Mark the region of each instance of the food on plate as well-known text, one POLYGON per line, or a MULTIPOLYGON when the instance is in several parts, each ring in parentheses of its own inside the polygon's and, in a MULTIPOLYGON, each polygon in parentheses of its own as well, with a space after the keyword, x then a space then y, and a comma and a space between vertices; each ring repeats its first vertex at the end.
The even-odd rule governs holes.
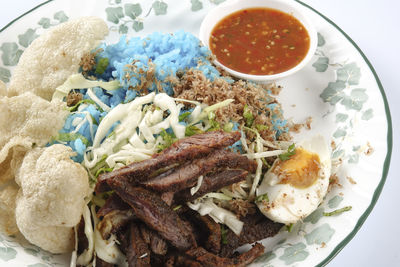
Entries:
POLYGON ((0 98, 0 165, 5 172, 0 173, 0 185, 5 182, 14 178, 14 174, 25 152, 31 149, 35 146, 42 146, 46 144, 52 136, 56 135, 58 131, 62 128, 63 124, 68 113, 65 109, 65 105, 59 101, 49 102, 29 92, 23 94, 15 97, 8 97, 4 96, 0 98))
POLYGON ((259 200, 257 204, 261 211, 269 218, 274 221, 283 223, 287 225, 298 222, 306 217, 318 207, 326 194, 329 184, 329 179, 331 175, 331 162, 329 149, 322 136, 318 136, 298 144, 289 159, 282 156, 277 158, 272 166, 266 173, 262 182, 258 188, 258 194, 259 200), (265 200, 262 196, 266 196, 265 200))
POLYGON ((292 68, 301 62, 305 57, 310 47, 310 38, 306 29, 298 19, 291 15, 275 9, 265 8, 247 8, 235 12, 222 19, 213 29, 210 36, 209 46, 219 62, 230 69, 243 73, 255 75, 270 75, 283 72, 292 68))
POLYGON ((0 231, 9 235, 17 234, 19 231, 15 221, 15 201, 18 191, 18 186, 12 181, 2 186, 0 193, 0 231))
POLYGON ((289 133, 290 123, 284 119, 282 110, 274 95, 280 89, 274 84, 263 85, 232 78, 213 64, 211 52, 192 34, 181 31, 169 34, 153 33, 143 38, 122 36, 115 44, 97 43, 108 33, 105 23, 98 18, 88 17, 62 24, 35 40, 23 55, 7 90, 7 96, 0 98, 1 120, 0 163, 7 171, 0 176, 0 203, 4 204, 0 213, 9 216, 10 220, 0 219, 2 230, 10 234, 20 231, 29 242, 53 253, 72 252, 71 265, 143 265, 246 266, 264 253, 264 245, 257 243, 247 252, 235 253, 236 248, 276 235, 284 225, 297 222, 316 209, 325 195, 330 171, 329 151, 321 137, 295 145, 289 133), (280 187, 286 188, 285 193, 295 202, 301 202, 304 210, 286 214, 280 210, 297 207, 278 205, 280 187), (37 56, 44 51, 59 61, 37 56), (32 62, 43 62, 44 69, 31 67, 32 62), (24 70, 29 79, 20 82, 24 70), (54 47, 55 40, 60 40, 63 45, 54 47), (266 208, 270 200, 275 208, 266 208), (64 37, 74 41, 63 43, 64 37))
POLYGON ((73 162, 70 158, 73 153, 71 148, 60 144, 56 144, 43 148, 36 148, 28 152, 24 158, 21 166, 16 176, 16 181, 20 188, 16 200, 16 222, 19 229, 28 241, 44 249, 54 253, 62 253, 70 251, 74 243, 73 241, 74 237, 73 227, 79 223, 84 207, 86 203, 84 198, 89 194, 89 185, 87 172, 80 164, 73 162))
POLYGON ((83 17, 78 19, 63 23, 58 26, 51 29, 33 41, 21 56, 17 66, 13 73, 8 89, 8 96, 13 96, 20 95, 25 92, 30 92, 47 100, 51 100, 55 88, 64 82, 70 75, 78 72, 80 63, 83 56, 97 46, 100 41, 108 34, 108 28, 106 24, 102 19, 95 17, 83 17))

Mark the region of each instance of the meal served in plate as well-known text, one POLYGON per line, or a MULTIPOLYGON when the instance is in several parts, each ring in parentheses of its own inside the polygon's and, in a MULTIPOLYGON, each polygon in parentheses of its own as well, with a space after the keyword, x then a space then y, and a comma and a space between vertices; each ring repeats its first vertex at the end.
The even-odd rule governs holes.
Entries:
POLYGON ((144 266, 166 264, 170 266, 245 266, 264 253, 264 245, 256 242, 286 230, 312 213, 323 200, 328 188, 331 169, 330 150, 320 135, 295 145, 288 131, 297 125, 285 120, 280 105, 274 96, 280 89, 275 84, 261 85, 233 78, 213 64, 210 51, 193 35, 182 31, 171 33, 154 33, 142 38, 124 36, 115 44, 100 43, 108 31, 105 22, 95 17, 84 17, 58 26, 36 39, 22 56, 4 96, 0 97, 0 164, 5 172, 0 176, 1 230, 8 234, 21 233, 29 242, 53 253, 72 253, 72 264, 83 266, 136 265, 144 266), (239 254, 234 251, 243 244, 255 243, 249 251, 239 254))

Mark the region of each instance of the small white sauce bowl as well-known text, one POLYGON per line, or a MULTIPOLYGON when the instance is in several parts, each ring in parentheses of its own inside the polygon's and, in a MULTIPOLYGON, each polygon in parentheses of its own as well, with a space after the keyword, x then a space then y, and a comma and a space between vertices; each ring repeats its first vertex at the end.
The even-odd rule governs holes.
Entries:
POLYGON ((282 72, 271 75, 253 75, 239 72, 226 67, 217 60, 214 61, 216 65, 220 66, 233 76, 243 79, 250 80, 256 82, 269 82, 278 80, 293 74, 303 68, 310 60, 316 51, 318 40, 317 32, 311 22, 306 16, 306 12, 305 8, 293 0, 230 0, 218 6, 209 12, 203 20, 200 28, 199 37, 203 44, 208 47, 211 33, 215 26, 219 22, 227 16, 237 11, 249 8, 268 8, 278 10, 291 15, 300 21, 308 32, 310 39, 310 44, 308 52, 301 62, 292 68, 282 72))

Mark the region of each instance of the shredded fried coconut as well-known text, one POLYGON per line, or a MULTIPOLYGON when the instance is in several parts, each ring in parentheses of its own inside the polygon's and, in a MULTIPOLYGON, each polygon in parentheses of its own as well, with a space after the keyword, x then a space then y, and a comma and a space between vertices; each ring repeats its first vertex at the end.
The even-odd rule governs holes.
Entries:
MULTIPOLYGON (((212 105, 227 99, 234 99, 234 102, 228 106, 220 109, 216 113, 216 120, 221 123, 225 123, 231 120, 235 121, 242 125, 245 124, 242 114, 246 105, 254 117, 254 124, 268 126, 263 129, 259 130, 261 136, 266 140, 274 140, 276 131, 271 121, 271 117, 275 114, 280 114, 280 106, 275 98, 269 95, 269 91, 276 91, 274 84, 262 85, 257 85, 253 83, 240 80, 230 83, 223 78, 218 78, 213 81, 208 80, 200 70, 188 70, 180 79, 180 81, 174 84, 174 97, 199 101, 208 105, 212 105), (276 104, 273 109, 266 107, 270 104, 276 104)), ((282 134, 279 139, 284 140, 288 139, 288 135, 282 134)))
POLYGON ((83 99, 83 95, 80 93, 74 91, 70 91, 70 92, 67 96, 66 102, 68 107, 76 105, 77 103, 83 99))
POLYGON ((104 50, 100 48, 96 50, 97 51, 87 53, 82 56, 80 64, 79 64, 82 69, 82 73, 84 76, 94 68, 96 64, 95 58, 97 54, 102 52, 104 50))

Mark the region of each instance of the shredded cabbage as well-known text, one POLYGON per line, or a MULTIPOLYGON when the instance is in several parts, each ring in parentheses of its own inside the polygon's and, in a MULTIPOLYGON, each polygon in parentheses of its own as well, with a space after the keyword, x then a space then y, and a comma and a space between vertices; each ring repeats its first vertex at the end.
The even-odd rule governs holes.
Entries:
POLYGON ((192 209, 197 211, 202 216, 206 215, 208 214, 215 222, 224 224, 232 230, 236 235, 240 235, 243 227, 243 222, 238 219, 233 213, 216 205, 211 198, 206 198, 208 199, 195 200, 194 204, 189 202, 186 204, 192 209))
POLYGON ((120 84, 118 80, 108 81, 110 82, 98 81, 93 81, 85 79, 83 75, 80 73, 78 74, 74 74, 68 77, 68 78, 63 84, 56 88, 52 98, 54 99, 58 99, 62 100, 72 89, 81 89, 97 87, 101 87, 106 90, 115 90, 119 88, 120 84))
POLYGON ((191 195, 194 195, 200 188, 203 181, 203 177, 202 175, 198 177, 197 185, 196 186, 191 188, 190 191, 191 195))
POLYGON ((87 205, 85 205, 84 212, 83 211, 84 225, 85 223, 84 231, 86 236, 88 240, 88 248, 84 250, 84 252, 80 255, 79 256, 76 262, 78 266, 79 265, 85 266, 89 264, 93 256, 94 250, 94 243, 93 228, 90 211, 87 205))
POLYGON ((99 221, 96 215, 95 206, 96 205, 92 205, 91 208, 92 215, 95 227, 94 228, 94 240, 96 255, 101 259, 109 263, 116 264, 119 266, 128 266, 125 255, 119 250, 116 244, 116 239, 115 235, 111 235, 111 236, 108 240, 104 240, 99 232, 96 227, 99 221))

